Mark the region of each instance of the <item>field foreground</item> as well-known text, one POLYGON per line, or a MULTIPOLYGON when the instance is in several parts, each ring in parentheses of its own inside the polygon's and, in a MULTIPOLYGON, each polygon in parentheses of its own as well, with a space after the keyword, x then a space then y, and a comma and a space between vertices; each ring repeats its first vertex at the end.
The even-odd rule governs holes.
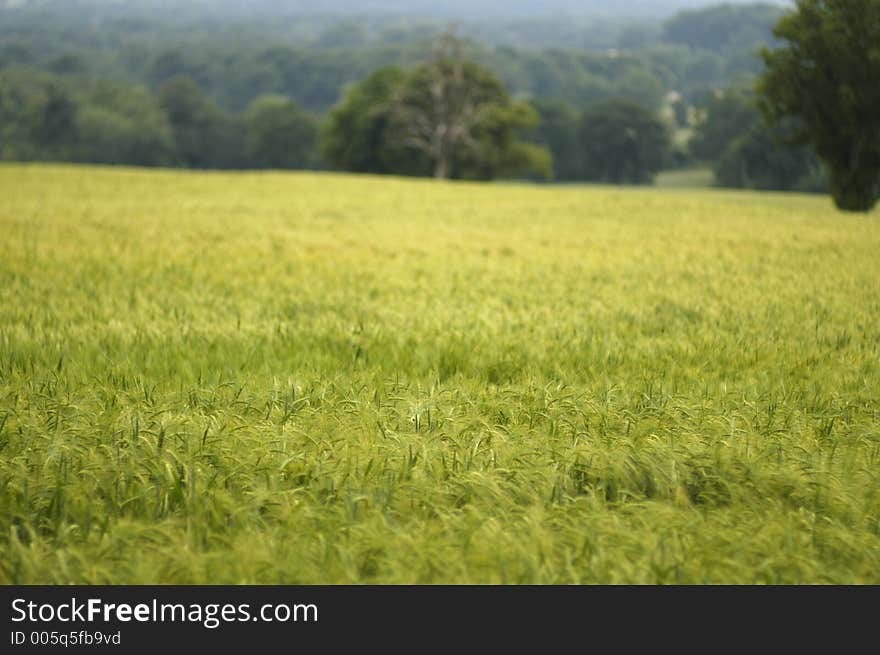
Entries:
POLYGON ((827 197, 688 191, 474 185, 311 174, 205 174, 66 167, 1 166, 0 188, 0 583, 880 583, 880 225, 877 212, 857 217, 836 213, 827 197))

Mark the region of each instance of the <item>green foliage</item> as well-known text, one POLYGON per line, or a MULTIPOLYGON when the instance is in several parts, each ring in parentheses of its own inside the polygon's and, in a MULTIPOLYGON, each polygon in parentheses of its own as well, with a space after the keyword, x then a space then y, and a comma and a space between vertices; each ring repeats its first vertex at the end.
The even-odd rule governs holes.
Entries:
POLYGON ((162 84, 158 92, 158 100, 173 130, 177 162, 183 166, 193 168, 230 168, 241 167, 244 163, 244 148, 243 130, 239 129, 234 120, 212 103, 194 81, 186 77, 176 77, 162 84))
MULTIPOLYGON (((411 69, 414 62, 427 60, 443 22, 373 15, 362 19, 285 12, 269 4, 247 12, 219 12, 206 22, 203 6, 179 7, 172 18, 151 8, 87 3, 44 3, 4 12, 0 25, 0 66, 19 78, 19 91, 5 91, 9 108, 1 128, 0 157, 15 160, 63 160, 218 168, 264 166, 332 166, 347 170, 422 175, 433 173, 437 158, 406 144, 389 125, 397 99, 383 93, 379 82, 348 114, 338 103, 347 91, 382 68, 411 69), (246 118, 249 106, 262 95, 281 95, 318 118, 337 105, 323 130, 322 147, 326 161, 298 152, 299 137, 289 139, 290 150, 246 118), (114 99, 88 99, 84 90, 94 87, 97 80, 112 80, 119 90, 114 99), (175 87, 181 76, 192 83, 176 91, 193 100, 163 98, 157 110, 158 91, 175 87), (137 102, 124 103, 125 88, 137 102), (141 87, 147 86, 155 98, 146 98, 141 87), (186 118, 177 109, 189 102, 186 118), (36 70, 54 72, 38 79, 36 70)), ((513 98, 529 99, 530 104, 561 102, 576 108, 615 98, 630 100, 673 121, 663 100, 674 90, 682 100, 674 109, 682 132, 689 130, 691 110, 738 75, 755 71, 760 62, 753 54, 758 43, 770 44, 768 27, 780 9, 762 6, 724 7, 681 14, 667 23, 665 41, 658 44, 659 22, 587 22, 578 19, 530 18, 503 24, 482 21, 464 27, 482 41, 462 43, 462 58, 491 70, 513 98)), ((547 175, 546 154, 517 141, 528 129, 513 120, 507 133, 485 129, 478 143, 486 155, 482 163, 465 154, 447 174, 457 177, 547 175)), ((552 145, 556 179, 584 178, 561 135, 577 129, 557 115, 555 126, 531 132, 529 138, 536 145, 552 145)), ((686 164, 678 154, 669 161, 674 165, 686 164)), ((511 119, 528 114, 512 110, 511 119)), ((837 175, 836 186, 849 184, 837 175)))
POLYGON ((578 132, 578 144, 581 150, 583 178, 587 180, 620 184, 650 184, 667 157, 671 146, 670 136, 665 125, 647 110, 631 101, 612 100, 594 104, 587 108, 581 117, 578 132))
POLYGON ((777 5, 756 3, 748 5, 720 4, 716 6, 681 12, 669 20, 664 25, 664 38, 667 42, 686 45, 692 48, 709 50, 724 55, 729 55, 735 52, 748 52, 770 41, 773 26, 782 14, 782 9, 777 5))
POLYGON ((493 178, 534 174, 545 177, 552 175, 549 153, 541 147, 519 141, 519 134, 538 123, 539 115, 528 105, 513 102, 496 76, 486 68, 445 53, 408 71, 393 67, 380 70, 349 90, 343 103, 331 112, 323 132, 323 152, 328 161, 339 169, 347 171, 488 180, 493 178))
POLYGON ((770 130, 758 128, 733 140, 725 150, 715 166, 716 182, 724 187, 790 191, 794 190, 819 192, 827 190, 827 182, 821 165, 808 149, 779 147, 780 138, 770 130))
POLYGON ((388 173, 426 175, 430 174, 430 163, 426 156, 407 149, 394 139, 390 129, 392 104, 395 91, 401 86, 406 78, 406 73, 398 67, 388 67, 375 72, 362 82, 349 88, 343 101, 330 112, 321 130, 321 149, 326 161, 336 169, 364 173, 388 173))
POLYGON ((539 123, 528 132, 527 138, 547 148, 552 154, 553 178, 559 181, 573 181, 581 178, 581 162, 580 149, 577 141, 578 113, 573 107, 560 101, 536 99, 531 102, 539 116, 539 123))
POLYGON ((460 174, 454 176, 466 179, 490 180, 497 178, 511 178, 530 176, 545 180, 553 177, 552 156, 548 149, 519 139, 519 135, 534 127, 540 120, 540 116, 530 104, 514 103, 496 104, 487 108, 474 128, 475 147, 466 151, 460 164, 460 174))
POLYGON ((780 146, 782 136, 776 131, 761 126, 752 129, 732 141, 724 151, 715 166, 716 183, 724 187, 790 191, 796 190, 803 191, 823 192, 827 190, 827 182, 822 165, 808 148, 797 148, 780 146))
POLYGON ((712 96, 708 103, 700 109, 702 117, 696 124, 693 136, 688 144, 693 156, 702 161, 711 162, 717 161, 732 142, 756 126, 760 119, 760 114, 754 101, 754 97, 747 89, 732 87, 712 96))
POLYGON ((77 108, 70 92, 65 85, 50 75, 35 73, 22 69, 0 69, 0 160, 63 160, 71 157, 77 108))
POLYGON ((294 169, 315 168, 318 164, 317 144, 318 134, 318 123, 316 119, 305 112, 295 103, 281 96, 261 96, 254 101, 246 112, 247 148, 250 164, 259 168, 294 169))
POLYGON ((519 143, 518 133, 534 125, 540 118, 530 106, 512 102, 501 82, 492 71, 462 58, 460 50, 462 44, 450 34, 439 42, 433 59, 415 67, 403 82, 392 108, 394 141, 423 153, 431 160, 434 177, 489 179, 499 176, 535 173, 542 175, 550 175, 550 156, 538 147, 519 143))
POLYGON ((244 151, 244 127, 236 118, 227 114, 212 104, 191 80, 179 78, 164 85, 157 97, 144 87, 88 77, 53 75, 31 69, 9 68, 0 71, 0 159, 23 161, 53 160, 146 166, 176 165, 209 168, 239 167, 247 164, 244 151))
POLYGON ((635 51, 645 49, 649 47, 655 46, 659 43, 661 35, 659 26, 654 23, 647 22, 645 23, 632 23, 622 28, 617 40, 617 47, 623 50, 635 51))
POLYGON ((592 104, 580 113, 566 103, 536 100, 534 104, 541 117, 541 123, 529 133, 529 138, 549 149, 552 154, 555 178, 561 181, 597 181, 621 184, 651 184, 656 173, 673 159, 672 136, 667 126, 651 112, 634 102, 623 100, 606 101, 592 104))
MULTIPOLYGON (((438 43, 438 50, 432 60, 420 64, 410 71, 395 94, 393 101, 391 137, 396 143, 423 153, 430 160, 434 177, 446 178, 462 174, 465 160, 479 160, 482 154, 478 149, 483 145, 475 134, 483 120, 498 122, 502 116, 495 109, 511 102, 502 84, 492 72, 461 57, 459 42, 449 36, 438 43)), ((487 132, 487 141, 491 147, 490 138, 487 132)))
MULTIPOLYGON (((174 9, 173 17, 158 11, 137 11, 126 4, 99 7, 58 2, 4 15, 0 23, 0 65, 5 61, 61 72, 123 80, 155 89, 179 74, 192 78, 218 106, 229 112, 240 113, 260 94, 285 95, 307 110, 320 115, 339 102, 345 88, 386 66, 408 66, 431 55, 431 45, 447 22, 374 15, 357 18, 310 12, 306 15, 289 14, 276 7, 240 14, 204 15, 207 5, 200 3, 174 9)), ((708 87, 724 86, 739 73, 756 71, 760 63, 754 52, 759 45, 769 44, 769 27, 762 22, 761 43, 756 43, 752 27, 757 10, 733 12, 726 20, 725 53, 716 53, 714 40, 697 49, 675 43, 657 44, 658 22, 560 17, 534 17, 508 22, 482 20, 464 25, 467 34, 478 35, 479 43, 468 44, 466 57, 495 71, 514 97, 537 97, 563 100, 577 106, 614 97, 625 97, 655 110, 663 93, 676 89, 691 101, 708 87)))
POLYGON ((665 93, 663 81, 653 72, 647 69, 634 69, 627 73, 615 83, 613 94, 615 98, 628 100, 651 111, 657 111, 661 106, 665 93))
POLYGON ((153 96, 144 87, 133 87, 102 81, 82 84, 77 94, 80 104, 76 122, 76 145, 73 159, 82 162, 147 166, 159 166, 171 164, 174 160, 174 140, 168 119, 153 96))
POLYGON ((758 109, 754 93, 746 87, 733 87, 714 96, 702 110, 703 117, 696 126, 688 147, 695 159, 713 165, 716 183, 724 187, 774 190, 827 191, 827 182, 822 165, 810 148, 784 143, 787 130, 784 126, 775 128, 766 126, 758 109))
POLYGON ((32 127, 32 137, 39 146, 51 149, 64 146, 69 142, 73 129, 76 111, 76 106, 68 91, 60 85, 50 84, 45 87, 45 97, 37 113, 34 117, 34 123, 32 127))
POLYGON ((315 45, 320 48, 359 47, 363 47, 366 43, 368 39, 368 35, 367 30, 361 22, 354 20, 341 20, 340 22, 334 23, 323 29, 317 38, 315 45))
POLYGON ((767 68, 759 86, 764 113, 773 121, 795 118, 800 128, 795 138, 798 142, 809 143, 829 167, 831 191, 838 209, 854 211, 868 211, 874 206, 880 193, 880 83, 880 4, 876 0, 798 0, 796 11, 786 14, 775 27, 774 34, 785 43, 781 48, 762 51, 767 68))

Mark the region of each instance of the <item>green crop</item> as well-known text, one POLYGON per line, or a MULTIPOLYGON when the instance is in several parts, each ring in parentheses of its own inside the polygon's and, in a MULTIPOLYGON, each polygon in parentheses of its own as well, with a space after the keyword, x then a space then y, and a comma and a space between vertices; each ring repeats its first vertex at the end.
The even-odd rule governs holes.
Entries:
POLYGON ((880 583, 880 226, 877 212, 855 217, 833 211, 826 197, 738 192, 488 185, 319 174, 231 174, 10 165, 0 167, 0 583, 195 583, 880 583))

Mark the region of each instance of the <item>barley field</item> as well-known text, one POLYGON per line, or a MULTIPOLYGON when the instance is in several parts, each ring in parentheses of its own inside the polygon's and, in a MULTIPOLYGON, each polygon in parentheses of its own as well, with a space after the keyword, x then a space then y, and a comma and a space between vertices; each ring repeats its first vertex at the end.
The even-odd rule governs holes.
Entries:
POLYGON ((880 214, 838 214, 827 197, 692 190, 486 185, 320 174, 199 173, 78 167, 0 165, 0 583, 166 584, 517 583, 880 583, 880 214))

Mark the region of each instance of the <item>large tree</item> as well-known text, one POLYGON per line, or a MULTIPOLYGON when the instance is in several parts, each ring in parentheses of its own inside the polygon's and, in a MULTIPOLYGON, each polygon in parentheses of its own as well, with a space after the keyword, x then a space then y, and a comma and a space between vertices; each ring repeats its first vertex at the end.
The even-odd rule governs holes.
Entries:
POLYGON ((416 67, 401 86, 392 106, 392 116, 395 139, 401 144, 421 152, 431 162, 434 178, 465 177, 487 179, 501 175, 535 172, 550 175, 550 156, 540 147, 519 142, 516 134, 539 123, 539 115, 530 106, 512 101, 501 82, 492 71, 462 58, 462 43, 451 34, 446 34, 436 45, 433 59, 416 67))
POLYGON ((794 117, 800 125, 791 140, 810 144, 829 167, 831 191, 837 206, 842 210, 867 211, 874 206, 880 192, 880 53, 880 2, 876 0, 797 0, 797 10, 784 16, 774 30, 774 34, 788 43, 778 49, 761 51, 767 67, 759 85, 764 113, 774 122, 794 117))
POLYGON ((423 156, 392 142, 390 122, 394 95, 406 78, 406 71, 396 67, 386 67, 376 71, 361 82, 348 89, 342 102, 330 112, 321 129, 320 143, 323 156, 330 165, 339 170, 362 173, 385 174, 401 174, 422 176, 430 174, 430 162, 423 156))
POLYGON ((343 103, 332 111, 322 132, 322 150, 329 163, 343 170, 425 176, 432 175, 437 178, 490 179, 497 177, 535 174, 548 177, 552 175, 550 156, 545 148, 520 141, 519 134, 537 123, 539 116, 530 105, 513 101, 493 72, 461 57, 457 43, 446 39, 437 47, 434 58, 407 71, 395 67, 383 68, 348 90, 343 103))

